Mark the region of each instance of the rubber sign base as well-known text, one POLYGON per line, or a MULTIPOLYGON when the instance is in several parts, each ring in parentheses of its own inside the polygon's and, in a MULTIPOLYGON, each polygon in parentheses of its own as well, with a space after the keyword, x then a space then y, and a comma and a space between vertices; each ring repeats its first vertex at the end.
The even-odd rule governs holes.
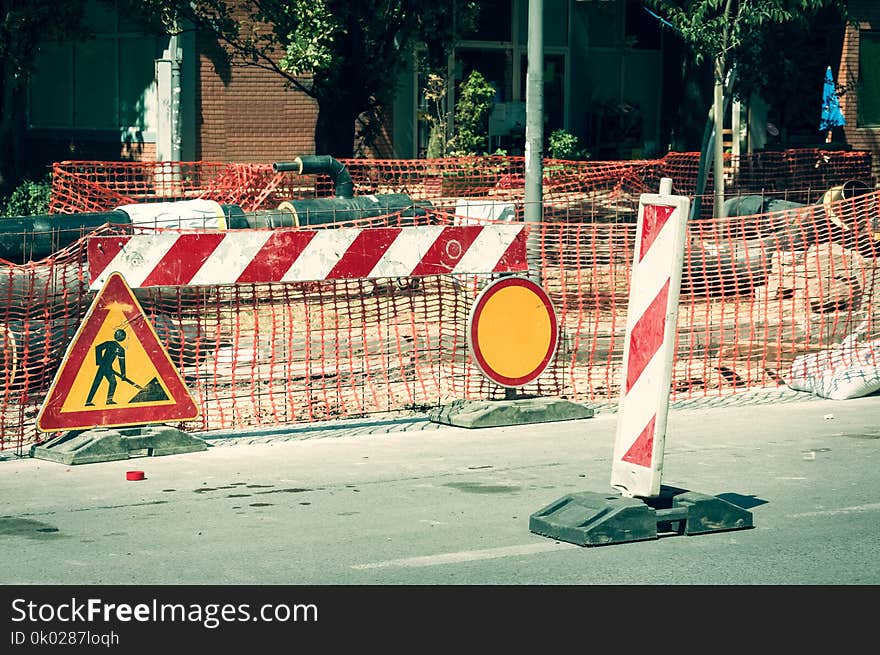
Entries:
POLYGON ((124 428, 98 427, 82 431, 70 431, 31 448, 32 457, 70 465, 122 460, 136 457, 169 455, 203 451, 207 449, 206 442, 178 429, 164 425, 153 425, 124 428))
POLYGON ((428 417, 432 422, 467 428, 483 428, 593 418, 594 410, 584 405, 557 398, 541 397, 539 398, 522 398, 507 400, 457 400, 433 410, 428 417))
POLYGON ((548 505, 531 515, 529 529, 533 533, 582 546, 596 546, 655 539, 662 536, 699 534, 753 528, 752 514, 738 506, 717 497, 677 488, 662 486, 659 496, 645 499, 620 496, 615 493, 580 492, 567 495, 548 505))

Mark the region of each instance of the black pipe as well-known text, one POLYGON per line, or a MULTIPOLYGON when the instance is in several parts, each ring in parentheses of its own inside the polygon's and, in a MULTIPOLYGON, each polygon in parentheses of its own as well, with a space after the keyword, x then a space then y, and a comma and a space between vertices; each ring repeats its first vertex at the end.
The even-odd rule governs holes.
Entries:
POLYGON ((273 162, 273 170, 276 172, 293 171, 300 175, 315 174, 326 174, 333 179, 336 198, 350 198, 354 197, 354 187, 352 179, 346 167, 336 159, 328 155, 302 155, 297 157, 291 162, 273 162))
POLYGON ((318 225, 338 224, 365 218, 376 217, 399 212, 405 217, 421 216, 425 215, 425 207, 432 206, 426 202, 414 202, 411 197, 405 194, 383 194, 346 198, 332 198, 291 200, 281 203, 271 219, 267 213, 268 225, 255 224, 252 220, 252 227, 306 227, 318 225))
MULTIPOLYGON (((805 203, 769 198, 760 194, 731 197, 724 202, 723 217, 739 217, 778 212, 790 209, 797 209, 809 206, 805 203)), ((856 179, 845 181, 842 185, 832 187, 822 196, 816 204, 823 205, 830 201, 851 199, 871 192, 871 187, 866 182, 856 179)))
MULTIPOLYGON (((105 225, 132 226, 134 222, 127 212, 121 209, 116 209, 111 211, 90 213, 37 215, 33 216, 0 218, 0 260, 22 265, 30 261, 38 261, 51 255, 105 225)), ((229 229, 242 229, 251 227, 243 211, 236 205, 221 205, 229 229)))
POLYGON ((87 234, 108 223, 128 225, 132 222, 126 212, 119 210, 98 213, 42 215, 0 219, 0 258, 15 263, 23 263, 40 260, 73 243, 87 234))

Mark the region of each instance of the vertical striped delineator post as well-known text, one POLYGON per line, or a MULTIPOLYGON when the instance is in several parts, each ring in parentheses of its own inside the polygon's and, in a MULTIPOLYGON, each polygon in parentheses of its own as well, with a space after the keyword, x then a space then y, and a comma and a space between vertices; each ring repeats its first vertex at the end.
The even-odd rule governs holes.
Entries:
POLYGON ((529 530, 534 533, 583 546, 595 546, 653 539, 665 534, 692 534, 753 528, 753 517, 749 511, 724 499, 681 488, 661 485, 666 424, 671 384, 678 305, 690 202, 688 198, 671 195, 671 179, 662 178, 659 194, 643 194, 640 199, 629 300, 616 438, 613 453, 611 484, 621 495, 587 491, 568 494, 544 506, 529 517, 529 530))
POLYGON ((662 178, 659 194, 642 194, 640 198, 628 308, 616 438, 613 455, 611 485, 627 497, 656 497, 660 491, 666 424, 671 384, 677 314, 690 201, 688 197, 671 195, 672 179, 662 178))

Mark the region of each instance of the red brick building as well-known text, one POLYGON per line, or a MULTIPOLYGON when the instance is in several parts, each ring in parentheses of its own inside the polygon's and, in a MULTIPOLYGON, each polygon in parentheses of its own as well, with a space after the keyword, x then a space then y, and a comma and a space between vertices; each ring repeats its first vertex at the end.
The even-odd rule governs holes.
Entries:
MULTIPOLYGON (((122 159, 265 162, 279 161, 314 152, 315 101, 301 91, 285 88, 283 79, 267 70, 245 67, 225 68, 210 40, 187 33, 176 38, 144 36, 130 20, 90 0, 90 15, 97 37, 91 41, 48 46, 40 53, 39 66, 30 89, 27 138, 31 169, 66 159, 122 159)), ((545 136, 558 127, 575 134, 594 159, 657 157, 668 149, 670 109, 687 103, 670 79, 676 66, 669 35, 638 0, 544 0, 544 84, 545 136)), ((455 85, 476 67, 497 87, 496 109, 490 122, 490 151, 499 146, 516 155, 521 144, 527 68, 528 0, 486 0, 488 19, 458 44, 448 69, 453 100, 455 85)), ((829 61, 841 62, 835 78, 848 89, 840 99, 847 123, 842 135, 852 148, 872 150, 876 167, 880 162, 880 64, 880 30, 880 1, 850 0, 850 10, 860 23, 846 28, 841 52, 829 53, 829 61)), ((395 104, 388 109, 385 139, 363 156, 406 158, 424 156, 428 128, 418 120, 424 82, 414 68, 400 79, 395 104)))
POLYGON ((835 79, 847 89, 840 97, 840 105, 846 121, 844 132, 846 141, 856 150, 866 150, 872 152, 875 177, 880 177, 880 3, 876 0, 849 0, 849 10, 859 24, 847 26, 844 36, 839 70, 835 79))

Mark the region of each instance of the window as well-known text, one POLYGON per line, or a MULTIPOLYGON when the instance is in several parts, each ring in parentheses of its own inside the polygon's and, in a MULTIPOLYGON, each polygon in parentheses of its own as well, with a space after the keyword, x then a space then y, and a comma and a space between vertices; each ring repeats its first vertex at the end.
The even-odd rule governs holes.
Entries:
POLYGON ((876 65, 880 58, 880 31, 861 31, 859 42, 859 73, 858 96, 858 126, 880 126, 880 68, 876 65))
POLYGON ((456 94, 457 98, 459 87, 473 70, 478 70, 489 83, 493 85, 496 91, 495 102, 504 102, 510 99, 512 86, 511 79, 511 55, 509 49, 497 50, 487 50, 472 48, 460 48, 456 50, 455 78, 456 94))
MULTIPOLYGON (((477 70, 496 88, 495 103, 489 125, 490 149, 499 146, 521 154, 522 144, 515 143, 524 129, 524 109, 527 92, 528 0, 491 0, 480 3, 480 17, 476 29, 467 33, 455 49, 449 72, 453 89, 451 97, 447 97, 448 107, 453 114, 459 86, 472 70, 477 70)), ((545 0, 543 4, 544 90, 545 136, 551 131, 565 126, 567 85, 566 78, 566 64, 568 56, 569 0, 545 0)), ((430 133, 423 119, 418 125, 416 149, 420 154, 426 152, 430 133)), ((425 79, 422 74, 418 82, 418 100, 422 113, 426 107, 424 97, 425 79)))
MULTIPOLYGON (((543 82, 544 87, 543 98, 544 122, 543 132, 546 139, 554 131, 564 127, 564 81, 565 59, 564 55, 554 54, 545 54, 544 59, 543 82)), ((521 78, 525 87, 527 78, 528 60, 524 54, 521 58, 521 78)), ((523 99, 528 90, 524 89, 523 99)))
POLYGON ((463 36, 464 40, 495 41, 511 42, 512 12, 512 0, 484 0, 479 3, 479 9, 476 28, 472 31, 465 32, 463 36))
POLYGON ((639 0, 628 0, 626 8, 625 35, 628 42, 632 43, 632 48, 639 49, 659 50, 661 48, 660 21, 645 10, 643 3, 639 0))
MULTIPOLYGON (((543 27, 543 41, 545 47, 568 47, 569 20, 568 9, 568 0, 544 0, 542 17, 543 27)), ((520 0, 518 4, 518 39, 521 44, 525 45, 528 41, 529 7, 529 0, 520 0)))
POLYGON ((156 105, 155 59, 161 55, 160 39, 137 32, 131 23, 106 4, 91 0, 87 6, 86 20, 96 36, 86 40, 47 44, 37 53, 36 70, 31 80, 29 99, 29 127, 36 129, 70 129, 112 133, 124 138, 135 132, 148 141, 155 138, 153 125, 156 105))
POLYGON ((623 18, 622 13, 622 4, 615 2, 594 2, 588 4, 581 10, 586 12, 587 18, 589 47, 593 48, 608 47, 616 47, 620 45, 623 18))

